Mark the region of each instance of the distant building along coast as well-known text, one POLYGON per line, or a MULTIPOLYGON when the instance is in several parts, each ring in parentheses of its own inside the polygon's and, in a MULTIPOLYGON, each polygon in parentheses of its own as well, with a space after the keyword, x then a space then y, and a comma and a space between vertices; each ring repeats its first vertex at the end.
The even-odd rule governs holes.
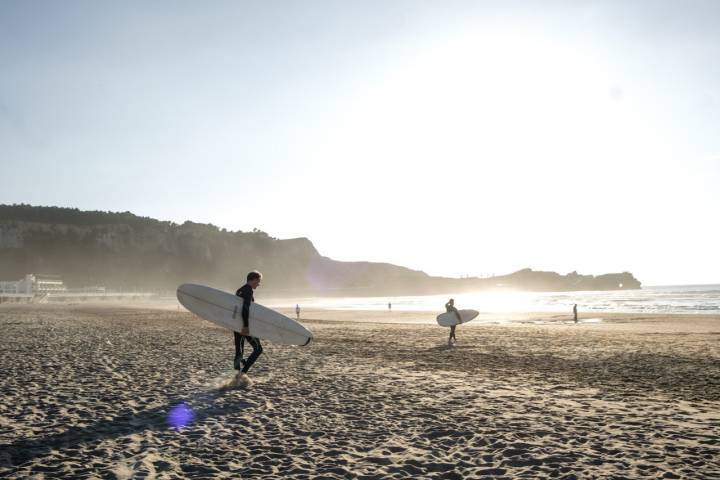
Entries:
POLYGON ((120 292, 108 291, 104 286, 95 286, 79 288, 67 288, 60 275, 42 274, 26 274, 22 279, 14 281, 0 281, 0 303, 9 301, 22 302, 44 303, 51 299, 66 300, 71 298, 78 299, 104 298, 149 297, 153 293, 127 292, 120 292))
POLYGON ((43 295, 51 293, 62 293, 68 291, 59 275, 49 275, 27 274, 24 278, 16 281, 0 281, 0 296, 13 297, 33 297, 37 295, 43 295))

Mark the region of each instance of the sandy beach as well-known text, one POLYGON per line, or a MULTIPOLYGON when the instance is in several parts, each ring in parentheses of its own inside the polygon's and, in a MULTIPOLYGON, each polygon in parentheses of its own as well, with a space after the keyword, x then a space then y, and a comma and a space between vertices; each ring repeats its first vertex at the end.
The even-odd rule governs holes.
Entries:
POLYGON ((447 330, 436 325, 412 323, 422 313, 326 311, 303 312, 316 338, 307 348, 268 345, 252 373, 254 384, 248 388, 219 388, 232 374, 232 334, 185 312, 91 305, 2 305, 0 315, 0 478, 484 478, 718 478, 720 474, 720 316, 592 315, 601 321, 571 325, 566 315, 522 314, 518 323, 491 323, 491 315, 459 328, 457 347, 446 346, 447 330), (186 426, 179 428, 168 423, 179 414, 186 426))

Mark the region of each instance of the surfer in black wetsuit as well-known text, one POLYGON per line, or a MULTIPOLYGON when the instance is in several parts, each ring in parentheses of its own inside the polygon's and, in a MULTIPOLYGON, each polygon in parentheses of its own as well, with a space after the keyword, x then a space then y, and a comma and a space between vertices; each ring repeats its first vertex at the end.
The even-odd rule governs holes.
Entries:
POLYGON ((245 374, 255 362, 262 353, 263 349, 259 338, 250 336, 249 331, 249 320, 250 306, 254 299, 253 290, 259 286, 263 275, 255 270, 247 274, 247 282, 244 286, 237 290, 236 295, 243 299, 243 304, 241 314, 243 322, 243 327, 240 332, 234 332, 235 350, 234 369, 241 370, 240 374, 245 374), (245 339, 253 347, 253 351, 247 360, 242 359, 245 339))
MULTIPOLYGON (((454 312, 459 322, 462 323, 462 319, 458 311, 454 305, 454 299, 451 298, 445 305, 447 313, 454 312)), ((450 328, 450 333, 448 341, 448 345, 451 346, 457 341, 455 334, 456 325, 452 325, 450 328)))

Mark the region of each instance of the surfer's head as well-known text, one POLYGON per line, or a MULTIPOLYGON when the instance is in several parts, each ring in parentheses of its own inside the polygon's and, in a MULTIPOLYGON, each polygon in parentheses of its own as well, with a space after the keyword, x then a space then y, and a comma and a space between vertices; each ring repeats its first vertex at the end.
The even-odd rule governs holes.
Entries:
POLYGON ((452 298, 450 298, 448 303, 452 305, 454 305, 454 299, 452 298))
POLYGON ((257 288, 260 284, 262 279, 262 275, 259 271, 253 270, 247 274, 247 282, 253 289, 257 288))

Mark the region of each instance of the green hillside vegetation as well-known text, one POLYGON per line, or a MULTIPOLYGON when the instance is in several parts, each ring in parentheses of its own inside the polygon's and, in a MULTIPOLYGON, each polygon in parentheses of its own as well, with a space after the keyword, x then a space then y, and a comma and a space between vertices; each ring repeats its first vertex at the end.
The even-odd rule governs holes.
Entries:
POLYGON ((231 290, 241 284, 247 271, 257 269, 265 273, 264 287, 279 294, 304 292, 309 294, 386 295, 435 293, 472 290, 499 286, 532 290, 585 290, 626 288, 640 288, 640 283, 628 272, 597 277, 577 274, 561 275, 551 272, 537 272, 527 269, 505 276, 488 279, 454 279, 431 277, 423 272, 385 263, 336 261, 320 255, 308 238, 277 239, 260 230, 246 232, 225 230, 211 224, 187 222, 180 224, 137 216, 129 212, 84 211, 68 208, 22 205, 0 205, 0 280, 18 279, 27 273, 58 274, 71 287, 102 285, 112 289, 173 290, 181 283, 196 282, 231 290))

